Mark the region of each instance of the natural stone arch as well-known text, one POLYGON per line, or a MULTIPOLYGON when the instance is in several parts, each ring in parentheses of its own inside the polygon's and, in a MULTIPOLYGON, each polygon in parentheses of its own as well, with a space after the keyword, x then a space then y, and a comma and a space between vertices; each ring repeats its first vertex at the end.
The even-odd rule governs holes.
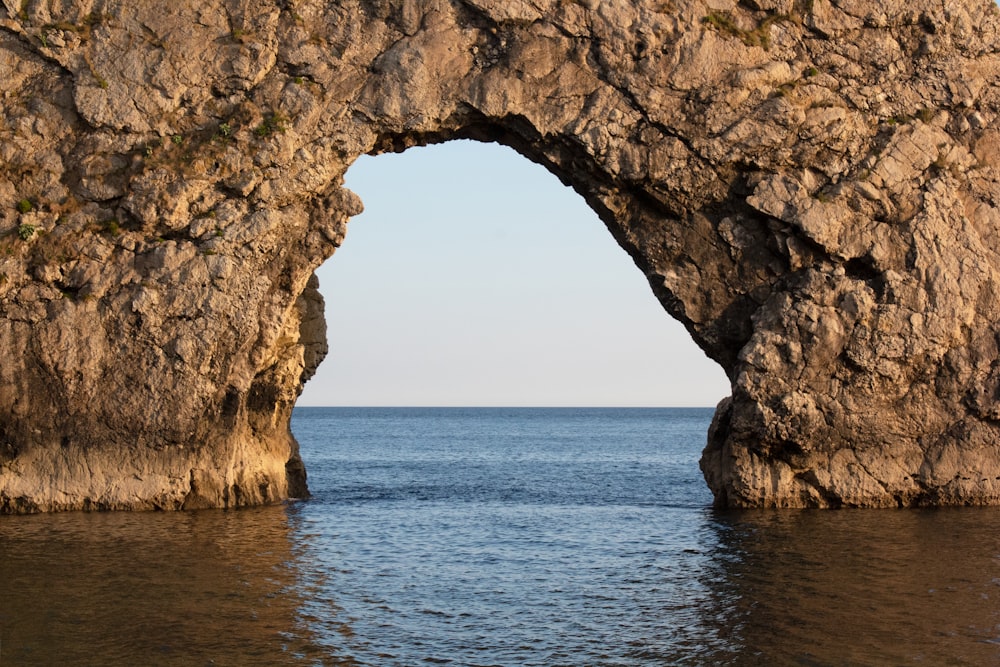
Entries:
POLYGON ((718 410, 701 466, 720 506, 878 506, 1000 502, 1000 432, 997 428, 997 155, 997 9, 988 0, 891 2, 762 0, 649 2, 452 0, 231 0, 203 3, 32 0, 0 10, 0 64, 5 80, 0 190, 0 508, 7 512, 57 509, 240 506, 303 494, 305 475, 287 424, 297 393, 325 352, 321 307, 311 272, 335 250, 360 202, 339 184, 355 156, 459 137, 502 142, 544 165, 583 195, 648 278, 656 296, 733 382, 733 395, 718 410))

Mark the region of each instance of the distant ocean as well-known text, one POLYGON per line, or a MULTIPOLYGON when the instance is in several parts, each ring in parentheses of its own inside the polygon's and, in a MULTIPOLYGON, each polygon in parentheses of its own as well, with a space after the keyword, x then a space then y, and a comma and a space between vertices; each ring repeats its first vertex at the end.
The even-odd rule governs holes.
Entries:
POLYGON ((570 409, 298 408, 292 421, 309 473, 312 500, 252 510, 141 514, 68 514, 0 518, 0 665, 499 665, 1000 665, 1000 509, 716 512, 697 465, 712 413, 711 409, 570 409))

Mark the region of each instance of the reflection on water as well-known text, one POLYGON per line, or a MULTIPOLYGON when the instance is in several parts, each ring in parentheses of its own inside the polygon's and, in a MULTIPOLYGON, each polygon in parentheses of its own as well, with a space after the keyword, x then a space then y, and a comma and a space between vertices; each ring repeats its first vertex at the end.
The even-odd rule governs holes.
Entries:
POLYGON ((313 501, 284 506, 229 512, 46 515, 0 518, 0 667, 47 665, 365 665, 388 667, 435 663, 455 665, 1000 665, 1000 508, 905 511, 798 511, 713 513, 695 461, 711 412, 512 411, 320 411, 301 415, 297 433, 310 466, 313 501))
MULTIPOLYGON (((258 665, 409 664, 415 656, 472 665, 446 648, 445 636, 478 636, 475 652, 486 664, 975 665, 1000 664, 1000 537, 995 530, 1000 510, 743 512, 673 511, 672 548, 653 535, 646 544, 602 545, 606 569, 595 578, 628 589, 626 598, 600 608, 616 592, 562 590, 574 581, 571 564, 529 583, 539 599, 518 598, 517 571, 535 576, 530 561, 546 558, 497 545, 491 566, 469 561, 453 571, 465 582, 420 581, 441 573, 426 561, 404 572, 386 572, 387 564, 406 561, 406 553, 367 553, 383 577, 402 576, 408 589, 449 589, 456 607, 476 578, 494 572, 474 613, 505 619, 493 629, 466 614, 450 614, 447 608, 427 620, 401 618, 408 604, 405 591, 378 590, 362 571, 344 570, 323 558, 352 551, 337 535, 315 533, 324 524, 309 504, 233 512, 211 511, 182 514, 73 514, 4 518, 0 525, 0 581, 0 665, 258 665), (534 655, 527 645, 514 663, 504 647, 519 631, 519 615, 553 628, 558 635, 547 638, 562 650, 534 655), (571 595, 588 601, 575 620, 557 617, 571 595), (567 623, 601 639, 599 648, 560 629, 567 623), (337 595, 366 597, 346 610, 338 606, 337 595), (398 627, 407 627, 412 646, 401 645, 398 627), (495 601, 489 597, 497 581, 505 587, 495 601), (356 636, 351 619, 357 620, 363 636, 356 636)), ((408 549, 405 537, 381 535, 397 549, 408 549)), ((580 553, 585 563, 595 563, 594 554, 580 553)))
POLYGON ((731 664, 786 664, 812 665, 1000 665, 1000 536, 996 529, 1000 515, 998 508, 954 508, 930 510, 748 512, 717 514, 711 522, 718 535, 718 549, 708 570, 713 602, 704 612, 728 641, 731 664))
POLYGON ((0 522, 0 579, 3 583, 0 617, 0 665, 234 665, 313 664, 308 634, 297 620, 305 592, 298 589, 294 547, 286 507, 275 507, 236 512, 66 514, 3 518, 0 522))

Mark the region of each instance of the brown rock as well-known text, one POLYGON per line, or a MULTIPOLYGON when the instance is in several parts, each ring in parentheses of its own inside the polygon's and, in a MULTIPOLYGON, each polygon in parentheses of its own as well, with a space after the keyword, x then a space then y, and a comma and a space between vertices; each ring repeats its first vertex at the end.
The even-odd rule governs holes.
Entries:
POLYGON ((0 11, 0 412, 0 512, 241 506, 305 495, 305 473, 288 426, 293 403, 327 349, 314 269, 337 248, 361 203, 341 186, 344 172, 357 156, 461 137, 503 142, 552 170, 584 196, 647 277, 664 306, 732 379, 733 395, 719 406, 701 466, 720 506, 899 506, 1000 503, 1000 407, 997 116, 1000 109, 998 9, 988 0, 882 2, 673 0, 668 2, 434 0, 163 3, 62 1, 5 4, 0 11))

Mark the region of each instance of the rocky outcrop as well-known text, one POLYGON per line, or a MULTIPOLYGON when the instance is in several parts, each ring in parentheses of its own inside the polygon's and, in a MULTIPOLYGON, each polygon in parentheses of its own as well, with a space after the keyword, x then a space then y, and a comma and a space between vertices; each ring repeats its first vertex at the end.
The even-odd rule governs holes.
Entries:
POLYGON ((646 275, 657 297, 732 380, 732 396, 719 406, 701 466, 720 506, 897 506, 1000 503, 1000 226, 998 10, 989 0, 873 2, 858 0, 654 0, 626 3, 603 0, 224 0, 162 3, 113 0, 5 0, 0 13, 0 155, 0 512, 93 508, 179 508, 257 504, 306 494, 305 473, 288 426, 294 399, 326 351, 322 306, 312 271, 335 251, 361 204, 341 183, 344 172, 357 156, 459 138, 502 142, 544 165, 583 195, 646 275))

